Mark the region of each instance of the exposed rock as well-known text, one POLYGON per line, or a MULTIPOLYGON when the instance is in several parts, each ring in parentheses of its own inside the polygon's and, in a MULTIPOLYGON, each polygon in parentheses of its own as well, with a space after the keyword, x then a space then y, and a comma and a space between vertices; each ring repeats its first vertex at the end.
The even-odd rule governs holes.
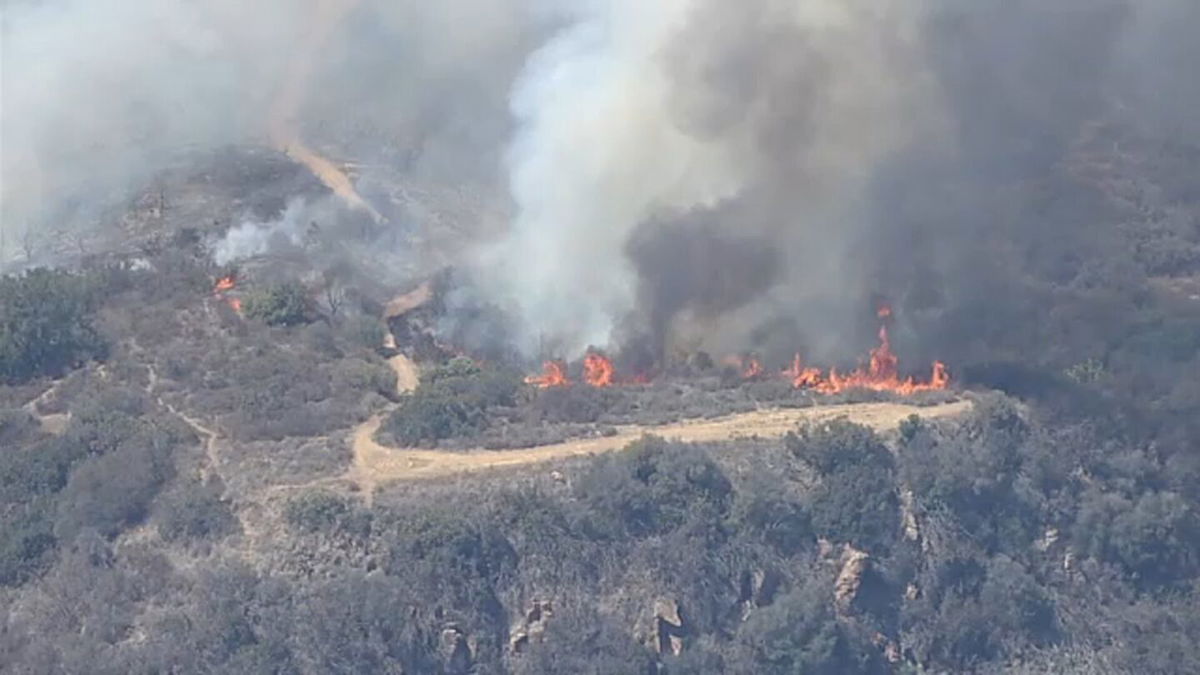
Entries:
POLYGON ((1041 538, 1034 543, 1035 549, 1041 552, 1046 552, 1057 543, 1060 537, 1059 529, 1052 527, 1048 527, 1041 538))
POLYGON ((869 567, 870 561, 870 555, 846 543, 843 551, 841 569, 836 579, 834 592, 835 600, 835 608, 839 615, 844 617, 850 614, 851 607, 861 585, 862 577, 869 567))
POLYGON ((911 541, 916 542, 920 540, 920 531, 915 508, 915 497, 910 488, 904 488, 899 493, 901 510, 903 531, 905 538, 911 541))
POLYGON ((881 650, 889 663, 896 664, 900 662, 902 655, 899 645, 893 640, 879 632, 875 632, 872 636, 872 643, 881 650))
POLYGON ((770 604, 779 585, 780 579, 778 574, 767 570, 759 569, 752 572, 743 572, 739 586, 739 601, 741 612, 741 620, 745 621, 753 610, 770 604))
POLYGON ((465 675, 473 670, 474 648, 473 641, 460 630, 456 624, 448 624, 441 633, 441 655, 444 663, 443 672, 453 675, 465 675))
POLYGON ((531 641, 540 640, 544 634, 547 622, 553 613, 552 603, 548 600, 543 601, 534 599, 532 603, 530 609, 526 611, 521 621, 510 632, 509 646, 512 652, 519 653, 525 649, 531 641))
POLYGON ((655 601, 654 610, 653 630, 651 637, 653 650, 661 654, 679 655, 683 649, 683 638, 686 632, 678 603, 673 600, 661 598, 655 601))
POLYGON ((827 539, 823 538, 818 538, 817 542, 818 546, 818 556, 823 559, 828 557, 834 552, 834 544, 827 539))

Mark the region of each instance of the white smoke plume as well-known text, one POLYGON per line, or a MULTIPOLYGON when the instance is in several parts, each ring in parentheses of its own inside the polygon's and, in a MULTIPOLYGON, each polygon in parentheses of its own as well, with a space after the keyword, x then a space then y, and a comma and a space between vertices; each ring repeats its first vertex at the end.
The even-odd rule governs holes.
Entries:
MULTIPOLYGON (((497 239, 458 252, 485 296, 517 317, 516 341, 529 354, 541 349, 572 357, 588 344, 611 345, 626 322, 653 315, 675 331, 687 326, 704 340, 742 341, 762 322, 868 294, 905 274, 881 275, 874 270, 928 254, 932 267, 955 259, 956 243, 982 228, 982 202, 968 192, 952 195, 962 219, 945 218, 935 253, 915 252, 895 222, 943 199, 947 176, 1026 172, 1031 162, 1049 162, 1087 121, 1115 118, 1164 139, 1200 146, 1195 69, 1200 19, 1195 0, 662 0, 260 0, 7 0, 0 20, 3 85, 0 89, 0 263, 18 256, 25 235, 102 227, 111 212, 165 166, 193 152, 233 145, 281 145, 272 118, 311 149, 387 169, 374 177, 365 169, 359 187, 385 173, 508 196, 512 226, 497 239), (718 275, 707 287, 722 296, 718 302, 652 287, 718 275), (728 268, 718 251, 743 252, 732 259, 762 262, 761 250, 776 256, 754 275, 728 268)), ((222 244, 222 261, 261 249, 274 227, 290 242, 291 226, 243 224, 222 244)), ((835 348, 844 330, 828 310, 803 339, 835 348)), ((343 247, 347 259, 385 239, 374 233, 372 241, 343 247)), ((453 223, 469 233, 478 223, 453 223)))
MULTIPOLYGON (((484 258, 485 274, 524 318, 526 345, 546 342, 567 353, 612 342, 614 328, 637 304, 637 277, 624 251, 634 229, 655 214, 706 208, 758 189, 761 207, 786 194, 796 209, 721 224, 734 230, 819 231, 832 228, 879 160, 914 123, 900 117, 920 90, 920 78, 914 75, 914 27, 903 3, 845 0, 793 3, 759 0, 733 5, 712 0, 671 0, 653 3, 615 0, 581 4, 558 35, 531 57, 512 95, 512 109, 519 128, 509 151, 509 178, 517 212, 509 237, 484 258)), ((823 235, 817 238, 833 247, 840 237, 823 235)))
POLYGON ((342 155, 366 164, 387 164, 424 177, 449 182, 495 181, 508 124, 505 97, 538 26, 518 0, 451 0, 436 2, 369 0, 6 0, 0 10, 0 60, 3 66, 0 108, 0 261, 17 256, 23 239, 51 240, 62 233, 104 227, 121 204, 165 167, 186 163, 191 156, 231 145, 271 145, 273 113, 286 115, 306 144, 320 149, 334 144, 342 155), (313 19, 335 5, 342 10, 326 41, 313 51, 313 19), (307 76, 297 87, 287 80, 294 74, 307 76), (278 111, 281 101, 297 109, 278 111))
POLYGON ((306 205, 301 199, 290 202, 280 218, 270 222, 260 222, 249 220, 229 229, 224 236, 212 246, 213 261, 222 266, 291 247, 301 247, 304 243, 306 228, 314 221, 306 217, 308 210, 306 205))

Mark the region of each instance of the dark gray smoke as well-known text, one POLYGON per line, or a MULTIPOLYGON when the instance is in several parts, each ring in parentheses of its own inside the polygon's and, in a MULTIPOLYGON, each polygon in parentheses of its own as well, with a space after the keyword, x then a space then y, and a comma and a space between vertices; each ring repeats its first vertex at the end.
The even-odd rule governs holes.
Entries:
POLYGON ((769 240, 731 231, 726 223, 739 217, 735 211, 719 208, 709 210, 693 211, 668 218, 651 219, 637 229, 627 244, 627 253, 638 275, 641 328, 648 332, 659 363, 665 356, 669 330, 675 318, 686 312, 696 321, 713 321, 730 311, 746 305, 778 282, 783 266, 782 256, 769 240))
MULTIPOLYGON (((450 184, 460 190, 490 190, 502 180, 502 148, 510 132, 506 93, 544 20, 519 0, 429 2, 360 0, 10 0, 3 8, 2 159, 0 189, 0 264, 25 256, 24 247, 43 249, 66 235, 113 226, 113 210, 162 170, 226 145, 272 145, 274 116, 285 117, 302 142, 335 160, 354 160, 368 184, 379 169, 386 178, 398 171, 408 180, 450 184)), ((395 195, 376 191, 382 208, 395 195)))
MULTIPOLYGON (((383 228, 402 227, 427 236, 457 229, 479 244, 441 252, 468 269, 481 295, 462 305, 500 307, 513 318, 511 342, 528 354, 549 343, 569 357, 592 345, 613 347, 632 326, 653 336, 657 351, 674 342, 720 351, 794 342, 815 359, 837 358, 871 340, 872 297, 881 293, 905 308, 896 337, 916 345, 943 307, 990 286, 977 279, 1012 256, 1052 269, 1036 252, 1004 250, 998 232, 1021 226, 999 186, 1034 180, 1106 125, 1119 124, 1159 141, 1198 146, 1200 8, 1190 0, 746 0, 584 0, 451 0, 439 3, 373 0, 62 0, 7 3, 4 15, 3 205, 0 211, 0 260, 16 258, 26 234, 95 226, 100 209, 181 155, 226 144, 271 144, 271 118, 292 73, 307 72, 288 120, 311 148, 360 165, 358 191, 390 216, 383 228), (467 192, 512 213, 508 227, 490 228, 475 212, 452 213, 467 192), (412 181, 441 190, 434 209, 388 212, 389 205, 406 199, 412 181), (312 18, 322 10, 340 17, 316 40, 312 18)), ((325 205, 309 201, 272 223, 248 216, 225 247, 259 249, 268 238, 295 247, 302 222, 325 205)), ((342 248, 350 260, 396 243, 393 258, 406 256, 405 239, 373 233, 362 243, 342 248)), ((472 328, 473 342, 488 343, 487 330, 472 328)))
MULTIPOLYGON (((1184 26, 1200 28, 1194 6, 1184 1, 1093 0, 948 2, 889 2, 846 0, 802 3, 692 0, 645 5, 619 2, 587 3, 529 63, 517 85, 514 109, 519 125, 509 161, 517 214, 510 237, 484 265, 496 271, 496 294, 521 313, 532 337, 554 336, 570 350, 614 341, 631 315, 647 317, 652 333, 716 350, 752 344, 785 325, 818 358, 838 357, 857 345, 874 293, 910 306, 921 324, 1006 253, 990 247, 989 229, 1010 227, 998 187, 1034 179, 1061 160, 1095 125, 1119 121, 1158 130, 1175 142, 1195 143, 1186 126, 1196 87, 1183 65, 1197 51, 1184 26), (699 282, 745 261, 712 261, 709 249, 688 244, 717 234, 761 243, 780 258, 779 272, 734 304, 721 302, 728 289, 699 282), (676 249, 643 234, 663 212, 699 213, 720 208, 720 224, 688 230, 686 217, 672 236, 676 249), (698 321, 678 305, 723 307, 698 321)), ((914 335, 920 326, 900 326, 896 332, 914 335)))

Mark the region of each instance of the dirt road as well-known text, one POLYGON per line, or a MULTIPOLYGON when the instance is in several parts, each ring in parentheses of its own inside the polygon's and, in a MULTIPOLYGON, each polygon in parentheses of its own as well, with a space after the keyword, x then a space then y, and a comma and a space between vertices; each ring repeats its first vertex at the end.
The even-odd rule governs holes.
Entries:
POLYGON ((383 415, 375 416, 356 429, 353 435, 353 466, 346 476, 369 495, 375 486, 392 481, 430 479, 480 471, 489 471, 579 456, 612 452, 647 434, 688 442, 722 441, 742 437, 777 437, 785 434, 804 421, 821 421, 845 417, 854 422, 882 431, 894 429, 901 421, 914 413, 928 420, 958 415, 970 410, 971 402, 960 401, 931 407, 920 407, 889 403, 876 403, 824 406, 810 408, 765 410, 706 420, 691 420, 659 426, 621 426, 613 436, 582 439, 528 449, 498 450, 477 450, 458 452, 390 448, 379 444, 373 438, 383 419, 383 415))
POLYGON ((402 394, 415 390, 419 383, 419 370, 413 361, 400 353, 387 360, 389 365, 397 376, 397 391, 402 394))

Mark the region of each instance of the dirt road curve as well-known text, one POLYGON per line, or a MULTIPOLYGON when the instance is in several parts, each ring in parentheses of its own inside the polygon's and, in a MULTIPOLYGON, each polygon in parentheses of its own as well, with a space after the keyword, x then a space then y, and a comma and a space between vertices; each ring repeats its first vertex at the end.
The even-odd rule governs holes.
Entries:
MULTIPOLYGON (((347 476, 368 494, 377 485, 393 481, 431 479, 479 471, 488 471, 533 464, 570 457, 617 451, 646 433, 688 442, 720 441, 749 436, 770 437, 782 436, 803 421, 821 421, 843 417, 881 431, 894 429, 900 421, 913 414, 929 419, 959 415, 969 410, 971 402, 960 401, 931 407, 919 407, 889 403, 877 403, 823 406, 811 408, 766 410, 707 420, 693 420, 658 426, 622 426, 614 436, 574 440, 552 445, 526 449, 455 452, 391 448, 380 445, 373 438, 383 419, 383 415, 375 416, 356 429, 353 435, 353 466, 347 476)), ((409 361, 405 371, 416 375, 409 361)))

